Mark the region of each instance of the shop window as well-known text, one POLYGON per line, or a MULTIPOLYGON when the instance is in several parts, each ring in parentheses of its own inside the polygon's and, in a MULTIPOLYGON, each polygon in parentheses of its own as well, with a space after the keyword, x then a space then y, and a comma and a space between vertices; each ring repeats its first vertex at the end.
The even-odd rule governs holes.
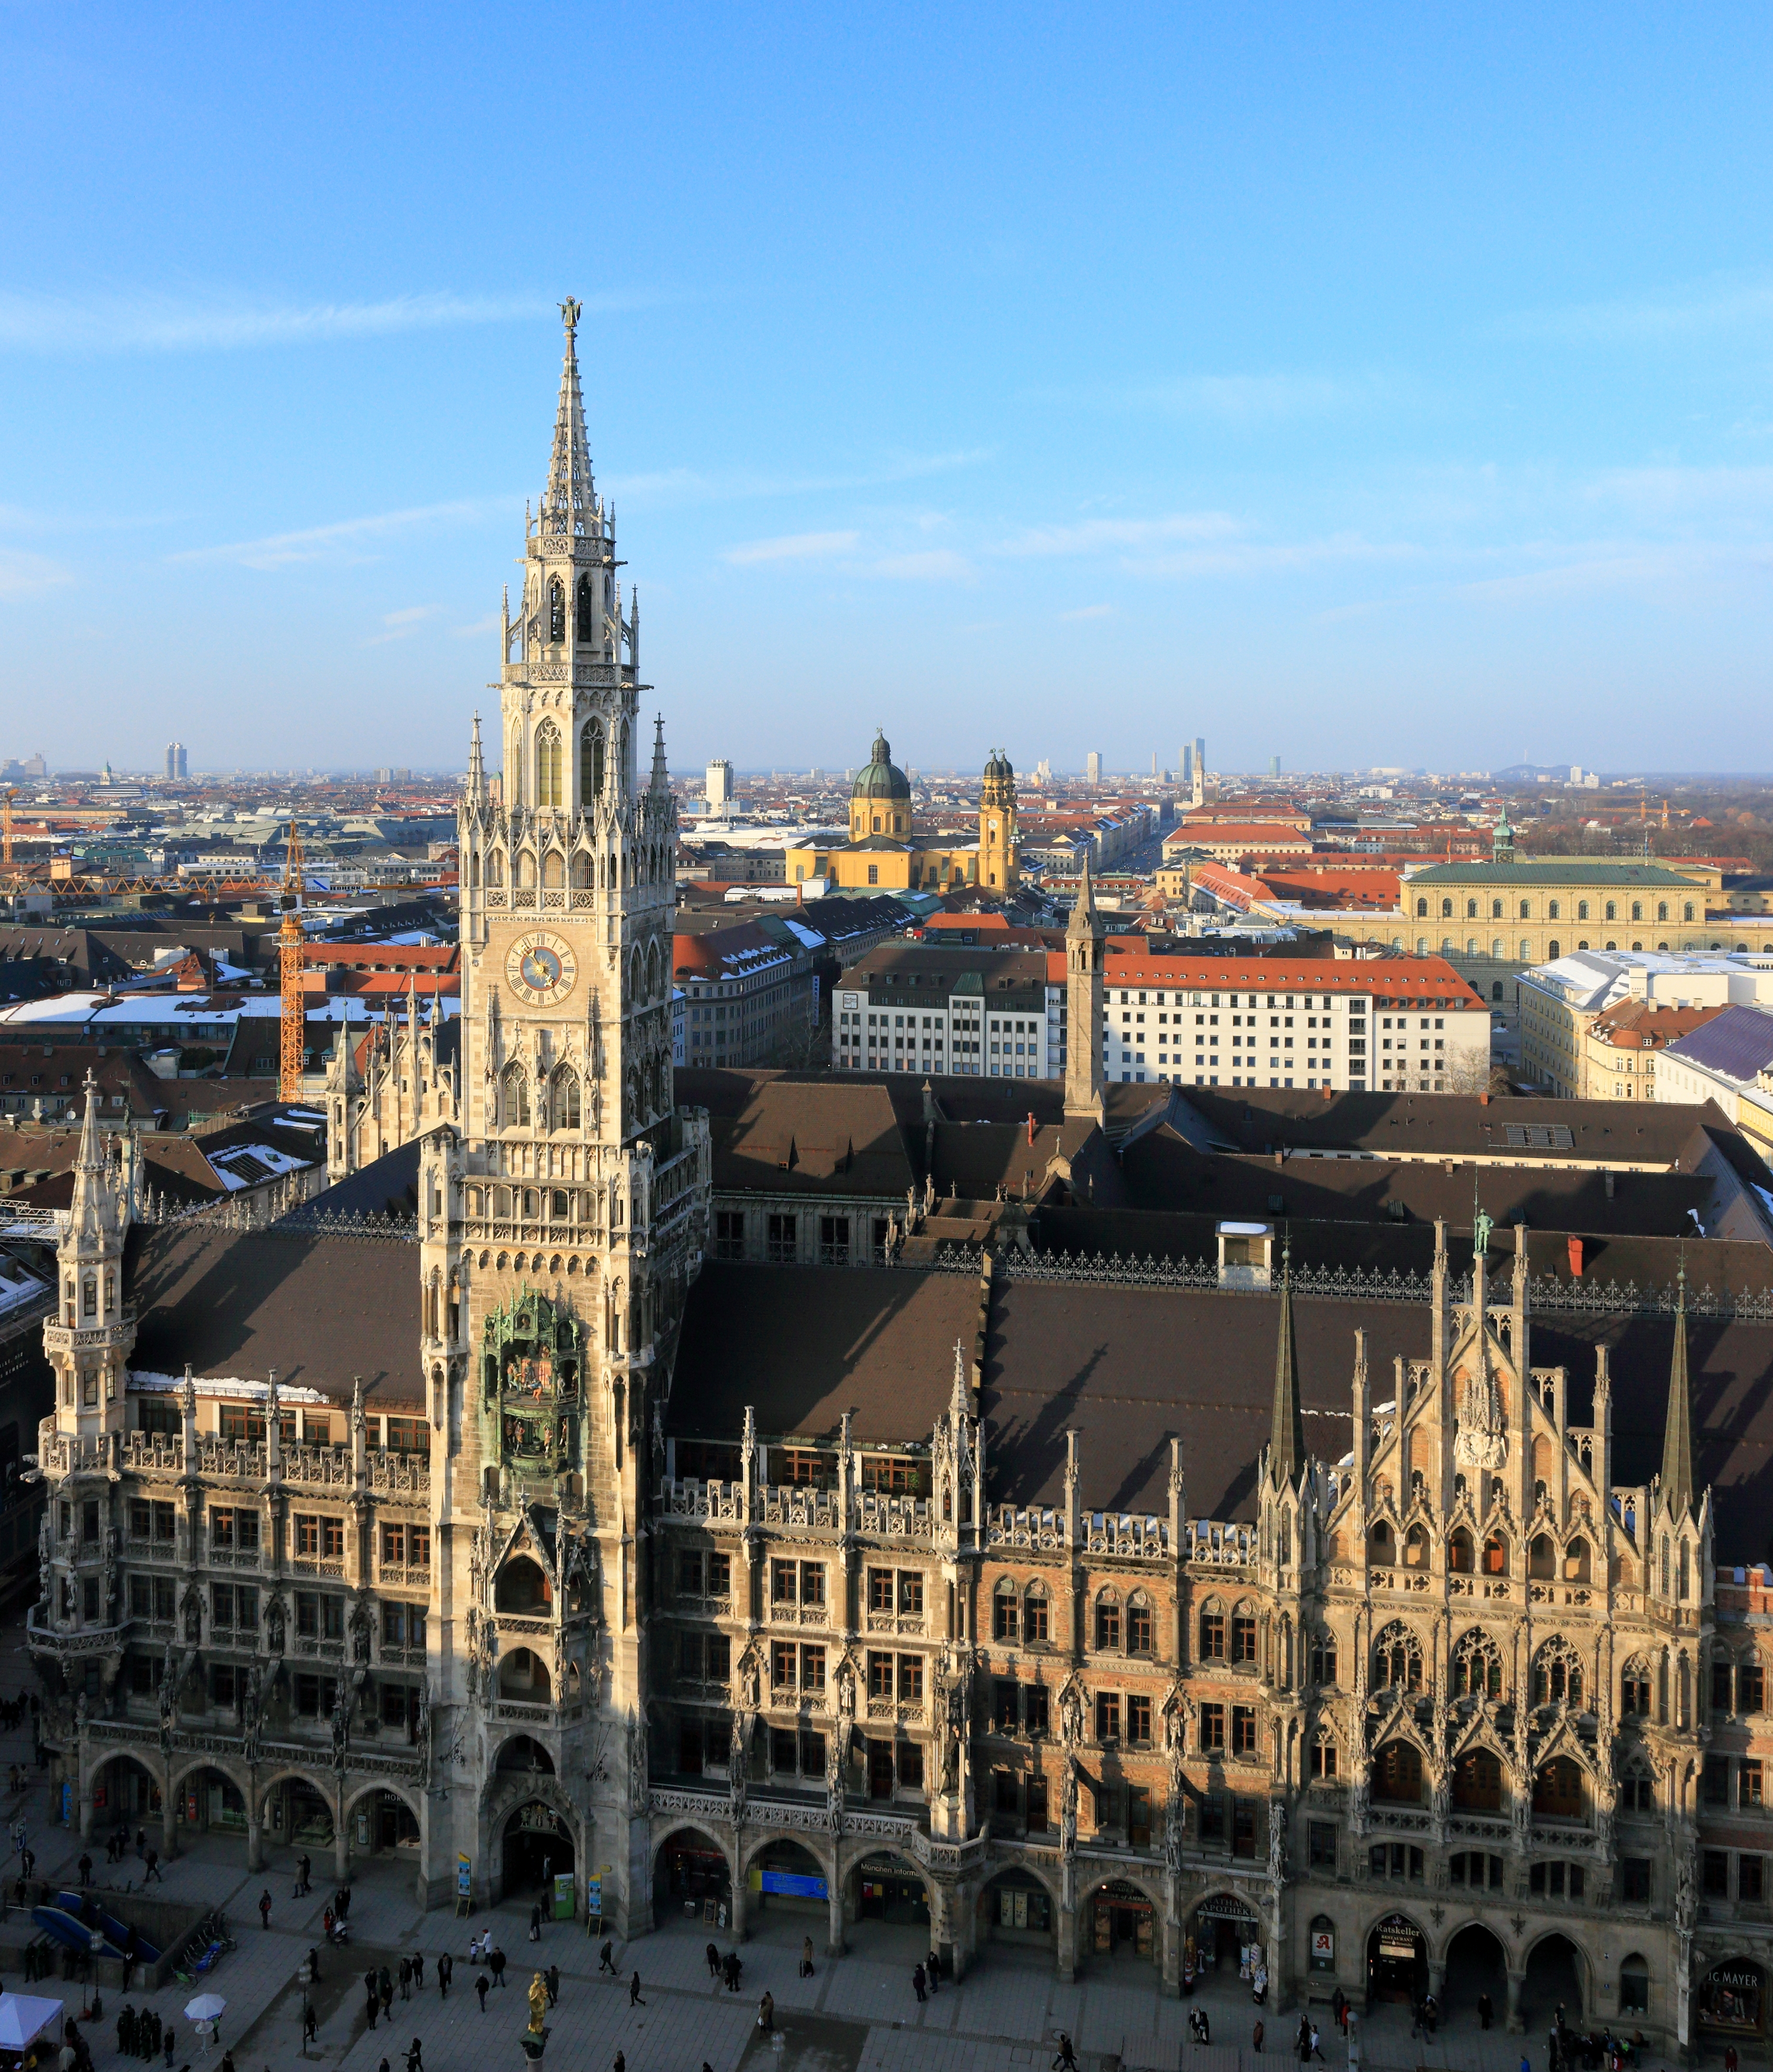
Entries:
POLYGON ((1257 1850, 1257 1809, 1254 1801, 1239 1799, 1233 1802, 1232 1853, 1235 1857, 1253 1859, 1257 1850))
POLYGON ((1619 1992, 1620 2013, 1648 2014, 1649 2008, 1649 1967, 1644 1957, 1635 1954, 1623 1959, 1620 1967, 1619 1992))
MULTIPOLYGON (((1332 1823, 1313 1821, 1307 1824, 1308 1866, 1313 1871, 1323 1871, 1334 1874, 1337 1864, 1337 1827, 1332 1823)), ((1314 1922, 1314 1931, 1320 1924, 1314 1922)))

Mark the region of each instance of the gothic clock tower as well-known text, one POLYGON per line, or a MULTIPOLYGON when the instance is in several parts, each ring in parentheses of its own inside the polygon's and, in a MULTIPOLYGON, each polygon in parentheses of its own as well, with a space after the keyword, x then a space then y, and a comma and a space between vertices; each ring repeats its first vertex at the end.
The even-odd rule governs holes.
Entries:
POLYGON ((644 779, 640 759, 639 610, 631 594, 624 615, 613 519, 594 487, 576 352, 577 302, 565 302, 565 360, 546 490, 526 521, 521 603, 504 608, 497 778, 487 775, 477 718, 459 820, 463 1029, 459 1124, 426 1138, 421 1173, 426 1367, 434 1428, 432 1498, 439 1552, 433 1654, 446 1712, 437 1786, 450 1795, 456 1847, 479 1894, 500 1893, 516 1821, 551 1838, 555 1868, 602 1879, 605 1919, 649 1926, 643 1517, 684 1300, 705 1241, 710 1169, 706 1118, 673 1107, 670 1024, 677 820, 657 722, 644 779), (519 1735, 538 1745, 553 1768, 531 1765, 515 1805, 512 1746, 519 1735))

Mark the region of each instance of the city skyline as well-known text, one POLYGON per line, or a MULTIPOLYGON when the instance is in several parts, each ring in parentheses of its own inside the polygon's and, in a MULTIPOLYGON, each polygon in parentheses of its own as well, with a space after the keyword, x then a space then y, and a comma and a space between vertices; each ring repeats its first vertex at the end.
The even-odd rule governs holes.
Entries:
MULTIPOLYGON (((677 16, 601 30, 599 58, 621 82, 623 150, 572 129, 553 146, 566 194, 595 173, 597 211, 536 234, 529 60, 467 10, 424 18, 434 68, 407 62, 416 14, 327 34, 210 14, 204 72, 190 75, 183 36, 115 10, 75 48, 56 17, 8 19, 9 169, 38 199, 0 278, 9 459, 0 480, 4 699, 39 715, 51 763, 153 767, 169 734, 206 743, 219 765, 311 763, 315 735, 352 740, 353 761, 449 767, 497 658, 494 569, 545 461, 530 430, 556 377, 555 302, 584 298, 591 456, 645 576, 649 676, 675 757, 850 763, 878 713, 917 759, 976 764, 1014 721, 1056 763, 1140 769, 1154 745, 1203 726, 1224 768, 1261 770, 1281 738, 1294 767, 1497 767, 1532 753, 1545 732, 1651 744, 1678 699, 1685 762, 1729 771, 1749 761, 1769 651, 1763 570, 1773 495, 1761 389, 1773 284, 1746 231, 1765 173, 1743 150, 1768 74, 1766 21, 1742 8, 1561 42, 1521 18, 1455 30, 1371 6, 1301 30, 1137 14, 1074 34, 983 14, 930 35, 786 16, 767 35, 677 16), (55 146, 77 90, 91 151, 76 163, 55 146)), ((573 16, 543 10, 538 47, 578 48, 573 16)))

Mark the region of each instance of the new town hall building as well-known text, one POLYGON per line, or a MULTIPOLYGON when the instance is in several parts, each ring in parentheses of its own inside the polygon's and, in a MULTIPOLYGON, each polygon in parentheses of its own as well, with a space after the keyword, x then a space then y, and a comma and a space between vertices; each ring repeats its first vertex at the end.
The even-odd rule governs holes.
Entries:
MULTIPOLYGON (((866 1939, 874 1919, 925 1926, 948 1963, 962 1968, 998 1942, 1048 1950, 1068 1977, 1088 1966, 1144 1964, 1166 1989, 1261 1961, 1277 2004, 1430 1989, 1543 2029, 1559 2000, 1674 2047, 1704 2032, 1758 2037, 1772 1960, 1765 1379, 1773 1371, 1773 1311, 1765 1286, 1689 1304, 1668 1240, 1652 1283, 1613 1299, 1550 1270, 1523 1228, 1434 1227, 1433 1252, 1386 1280, 1333 1271, 1273 1223, 1237 1224, 1216 1266, 1086 1267, 1029 1241, 1043 1200, 1098 1214, 1131 1113, 1175 1088, 1104 1089, 1096 1042, 1073 1043, 1061 1127, 998 1244, 933 1245, 934 1186, 906 1202, 884 1264, 795 1264, 710 1254, 713 1169, 710 1116, 674 1101, 668 1018, 676 819, 656 742, 643 767, 637 615, 615 580, 615 543, 592 483, 568 304, 568 343, 547 488, 506 619, 500 734, 505 779, 496 796, 476 741, 461 811, 463 999, 455 1104, 405 1153, 416 1161, 417 1224, 352 1235, 305 1207, 268 1232, 138 1221, 132 1164, 109 1153, 90 1116, 60 1248, 60 1303, 44 1342, 56 1379, 37 1467, 48 1500, 30 1645, 51 1688, 52 1741, 83 1831, 158 1818, 169 1852, 192 1829, 235 1829, 254 1865, 270 1848, 328 1848, 345 1877, 354 1860, 404 1852, 422 1903, 571 1876, 575 1901, 631 1938, 690 1913, 723 1942, 763 1910, 805 1912, 829 1949, 866 1939)), ((764 1175, 817 1216, 872 1153, 784 1084, 785 1149, 764 1175)), ((1068 1018, 1099 1030, 1104 946, 1086 898, 1066 949, 1068 1018)), ((985 1104, 938 1133, 984 1145, 990 1082, 947 1081, 945 1098, 985 1104)), ((1005 1231, 1005 1194, 943 1207, 957 1228, 1005 1231)), ((1720 1286, 1738 1287, 1749 1244, 1695 1245, 1720 1286)))

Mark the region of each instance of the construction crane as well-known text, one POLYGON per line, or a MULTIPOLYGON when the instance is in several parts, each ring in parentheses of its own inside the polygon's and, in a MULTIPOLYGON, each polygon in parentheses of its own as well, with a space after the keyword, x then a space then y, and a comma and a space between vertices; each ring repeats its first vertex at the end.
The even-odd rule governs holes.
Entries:
POLYGON ((13 801, 17 795, 16 787, 7 790, 4 796, 3 804, 0 804, 0 861, 9 872, 14 863, 14 831, 13 801))
POLYGON ((304 935, 301 917, 304 886, 304 873, 298 823, 291 819, 282 893, 282 919, 278 937, 281 995, 279 1096, 284 1101, 300 1099, 305 1058, 304 935))

